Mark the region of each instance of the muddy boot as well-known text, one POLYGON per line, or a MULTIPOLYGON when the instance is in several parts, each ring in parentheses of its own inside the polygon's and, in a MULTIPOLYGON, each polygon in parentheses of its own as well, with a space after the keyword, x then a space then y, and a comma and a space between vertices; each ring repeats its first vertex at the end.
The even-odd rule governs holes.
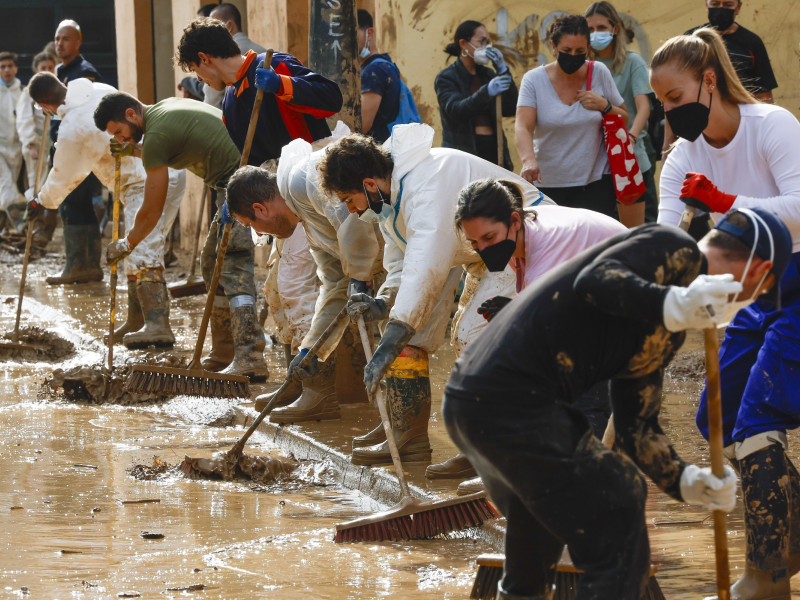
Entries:
POLYGON ((5 210, 0 210, 0 233, 7 233, 6 231, 10 226, 10 221, 7 214, 5 210))
POLYGON ((76 225, 64 225, 65 264, 62 273, 58 276, 47 277, 46 282, 51 285, 61 285, 88 281, 86 268, 89 239, 89 228, 94 229, 94 226, 76 225))
POLYGON ((382 422, 379 422, 377 426, 364 435, 353 438, 352 445, 353 449, 365 447, 383 443, 386 439, 385 430, 382 422))
POLYGON ((263 354, 266 341, 263 332, 257 322, 253 297, 246 295, 237 295, 229 299, 231 331, 233 339, 234 353, 233 361, 219 373, 229 375, 240 375, 249 377, 252 382, 264 381, 268 378, 269 372, 263 354))
POLYGON ((124 345, 129 349, 145 348, 150 346, 171 348, 174 344, 175 339, 169 324, 169 315, 170 309, 168 293, 162 270, 158 269, 146 269, 140 274, 136 288, 136 293, 139 299, 144 320, 144 327, 134 332, 126 334, 123 338, 124 345))
MULTIPOLYGON (((135 279, 128 279, 127 292, 128 300, 126 321, 114 331, 114 340, 115 344, 123 344, 123 335, 137 331, 144 325, 144 319, 136 288, 136 283, 135 279)), ((104 342, 108 343, 108 333, 104 337, 104 342)))
POLYGON ((103 281, 103 271, 101 267, 102 245, 102 237, 97 225, 87 225, 86 230, 88 239, 86 245, 86 255, 83 267, 85 281, 103 281))
MULTIPOLYGON (((351 327, 347 327, 335 351, 337 368, 336 375, 336 391, 338 402, 342 404, 369 403, 364 383, 364 368, 366 364, 366 358, 359 338, 354 335, 351 327)), ((373 443, 382 442, 385 437, 373 443)))
POLYGON ((218 373, 232 362, 234 354, 233 338, 231 332, 231 321, 229 304, 227 297, 218 293, 214 298, 210 320, 212 348, 210 354, 201 360, 202 369, 218 373))
MULTIPOLYGON (((428 356, 426 351, 412 346, 406 346, 402 353, 392 364, 388 370, 385 380, 387 391, 387 399, 392 426, 402 462, 429 462, 432 454, 427 431, 431 408, 431 392, 428 368, 428 356)), ((393 462, 386 441, 376 445, 354 449, 352 453, 352 463, 356 465, 388 465, 393 462)))
POLYGON ((485 487, 480 477, 475 477, 460 483, 457 488, 457 495, 461 496, 473 494, 485 490, 485 487))
MULTIPOLYGON (((287 406, 299 398, 302 393, 303 389, 300 381, 294 378, 289 384, 284 394, 283 399, 276 404, 273 408, 287 406)), ((271 401, 277 390, 260 395, 255 398, 255 410, 261 412, 267 404, 271 401)), ((291 344, 283 344, 286 365, 287 369, 294 357, 291 351, 291 344)))
POLYGON ((318 362, 318 372, 302 381, 302 393, 299 398, 289 405, 272 411, 269 418, 273 423, 286 424, 307 421, 331 420, 340 418, 340 410, 335 391, 335 384, 336 362, 333 354, 324 362, 318 362))
POLYGON ((458 453, 458 454, 440 463, 431 465, 426 468, 425 475, 427 479, 465 479, 475 477, 477 473, 474 468, 465 455, 458 453))

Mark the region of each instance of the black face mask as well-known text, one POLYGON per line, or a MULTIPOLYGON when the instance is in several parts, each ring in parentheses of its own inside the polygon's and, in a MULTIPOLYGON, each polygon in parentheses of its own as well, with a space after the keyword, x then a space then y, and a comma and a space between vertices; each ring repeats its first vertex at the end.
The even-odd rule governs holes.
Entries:
POLYGON ((560 67, 566 74, 570 75, 578 71, 586 61, 586 54, 580 54, 574 55, 558 52, 557 61, 560 67))
POLYGON ((734 15, 735 9, 719 7, 717 8, 708 8, 708 15, 709 23, 719 31, 724 31, 731 27, 734 22, 734 15))
MULTIPOLYGON (((477 251, 487 268, 491 272, 499 272, 504 270, 516 249, 517 244, 516 239, 512 240, 506 239, 477 251)), ((517 237, 520 234, 518 230, 517 237)))
POLYGON ((678 106, 666 112, 665 115, 670 126, 674 134, 691 142, 695 141, 702 133, 708 125, 711 102, 713 98, 710 93, 709 104, 710 105, 706 106, 699 102, 700 94, 702 87, 702 82, 701 82, 697 101, 678 106))

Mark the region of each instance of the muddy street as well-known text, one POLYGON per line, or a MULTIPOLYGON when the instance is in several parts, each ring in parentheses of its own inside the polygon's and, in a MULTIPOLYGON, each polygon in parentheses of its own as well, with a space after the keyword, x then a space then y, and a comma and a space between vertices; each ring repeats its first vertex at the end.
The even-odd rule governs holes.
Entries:
MULTIPOLYGON (((42 387, 55 369, 99 365, 105 359, 102 337, 108 326, 108 282, 53 288, 43 282, 45 274, 57 268, 56 251, 31 264, 28 289, 22 315, 23 325, 40 327, 75 345, 75 352, 51 361, 42 356, 0 362, 0 412, 5 431, 0 443, 4 475, 0 483, 0 596, 11 598, 197 597, 202 598, 467 598, 475 575, 474 559, 478 554, 502 549, 490 532, 442 540, 334 545, 334 525, 387 506, 350 485, 368 472, 389 469, 341 469, 351 438, 374 426, 377 412, 363 405, 345 407, 342 420, 257 431, 248 445, 249 454, 299 458, 299 467, 271 482, 191 480, 176 468, 186 455, 205 456, 231 447, 241 435, 252 405, 239 406, 235 401, 179 397, 156 403, 101 405, 55 398, 42 387), (325 460, 305 459, 311 448, 325 460)), ((648 524, 658 582, 668 599, 698 598, 714 592, 713 532, 708 512, 673 502, 650 485, 648 524)), ((684 459, 708 465, 708 450, 694 426, 694 409, 702 382, 701 336, 694 334, 670 371, 662 423, 684 459)), ((431 433, 435 463, 454 453, 438 413, 443 389, 453 358, 448 346, 431 360, 434 403, 431 433)), ((181 356, 189 356, 200 319, 203 296, 173 301, 171 319, 181 356)), ((0 333, 12 331, 15 307, 19 257, 0 252, 0 333)), ((732 580, 736 579, 744 564, 741 505, 728 519, 732 580)), ((278 387, 284 374, 281 348, 269 349, 270 382, 253 386, 253 394, 278 387)), ((411 482, 436 497, 453 494, 458 482, 429 484, 420 468, 410 468, 411 482)), ((118 366, 147 354, 116 347, 118 366)), ((168 281, 178 280, 187 269, 175 266, 167 271, 168 281)), ((124 287, 119 287, 120 313, 124 313, 124 287)))

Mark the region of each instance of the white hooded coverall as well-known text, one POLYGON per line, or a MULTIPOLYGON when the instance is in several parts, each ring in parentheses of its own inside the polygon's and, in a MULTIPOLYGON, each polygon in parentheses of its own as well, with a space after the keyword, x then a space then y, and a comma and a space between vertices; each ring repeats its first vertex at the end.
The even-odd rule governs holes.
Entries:
POLYGON ((41 149, 45 116, 41 108, 37 107, 26 87, 20 95, 16 108, 16 127, 21 145, 23 158, 25 162, 29 188, 34 186, 37 164, 37 160, 33 159, 30 152, 32 146, 45 154, 40 184, 44 182, 47 175, 49 162, 47 155, 51 146, 49 134, 44 136, 45 144, 41 149))
MULTIPOLYGON (((52 169, 39 193, 39 201, 45 208, 56 209, 73 190, 92 172, 107 189, 114 191, 115 159, 110 152, 109 145, 111 137, 105 132, 98 130, 93 119, 94 112, 101 99, 108 94, 116 91, 113 87, 82 78, 68 82, 65 103, 58 107, 58 115, 61 119, 52 169)), ((175 218, 185 189, 185 172, 170 169, 167 198, 163 212, 157 226, 133 251, 124 261, 125 274, 130 280, 144 269, 164 268, 165 240, 175 218)), ((124 204, 125 221, 130 226, 134 223, 136 213, 144 200, 144 185, 146 174, 140 158, 127 156, 121 159, 120 201, 124 204)))
POLYGON ((20 171, 22 159, 21 146, 17 130, 15 117, 17 104, 22 92, 22 88, 19 80, 15 78, 9 87, 0 81, 0 210, 7 210, 10 205, 24 203, 25 199, 17 187, 17 180, 20 171))

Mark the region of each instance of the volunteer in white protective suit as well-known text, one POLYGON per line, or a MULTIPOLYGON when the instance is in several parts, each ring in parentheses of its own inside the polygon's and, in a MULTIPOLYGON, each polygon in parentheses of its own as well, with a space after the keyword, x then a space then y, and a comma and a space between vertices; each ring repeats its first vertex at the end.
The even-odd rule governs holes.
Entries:
MULTIPOLYGON (((342 339, 351 347, 354 341, 345 322, 322 346, 308 369, 298 369, 298 363, 346 304, 350 281, 369 282, 381 271, 380 246, 375 226, 360 221, 339 202, 321 190, 318 180, 317 164, 324 155, 324 150, 313 151, 310 143, 298 138, 283 148, 276 176, 252 166, 241 167, 231 178, 227 187, 227 199, 229 210, 238 221, 260 233, 287 239, 283 252, 299 232, 303 232, 316 268, 316 274, 321 284, 308 331, 299 346, 299 352, 289 367, 289 372, 299 376, 300 383, 294 390, 295 401, 288 406, 273 410, 270 418, 273 422, 290 423, 307 420, 335 419, 339 417, 339 401, 350 395, 341 393, 346 386, 339 386, 338 399, 336 391, 334 352, 342 339)), ((356 370, 364 364, 363 351, 353 351, 352 355, 356 370)), ((271 397, 270 393, 256 398, 256 407, 259 411, 271 397)), ((302 286, 303 269, 297 269, 296 286, 302 286)))
MULTIPOLYGON (((17 133, 15 119, 15 110, 22 91, 21 82, 16 78, 17 70, 17 55, 11 52, 0 52, 0 230, 10 227, 14 230, 18 224, 11 214, 11 209, 24 209, 24 199, 17 186, 17 181, 22 161, 21 144, 17 133)), ((22 210, 14 211, 18 218, 22 216, 22 210)))
MULTIPOLYGON (((98 104, 106 94, 116 91, 113 87, 81 78, 72 81, 66 86, 50 73, 39 73, 32 78, 29 87, 31 96, 46 112, 57 113, 61 120, 52 169, 38 195, 30 204, 54 210, 92 171, 108 189, 114 190, 115 160, 109 149, 110 136, 94 127, 93 115, 98 104)), ((169 187, 165 209, 157 226, 133 251, 124 261, 124 271, 128 280, 128 314, 126 322, 115 332, 115 340, 121 340, 127 348, 140 348, 148 346, 171 347, 175 340, 169 324, 169 301, 164 274, 165 237, 175 218, 185 187, 184 171, 170 170, 169 187)), ((140 158, 122 156, 120 185, 126 223, 132 224, 144 198, 144 184, 146 175, 140 158)), ((82 249, 67 247, 67 261, 80 261, 76 253, 82 249)))
MULTIPOLYGON (((427 430, 431 401, 427 356, 443 343, 458 284, 464 267, 481 260, 453 223, 459 191, 471 181, 488 177, 508 179, 517 182, 525 193, 525 206, 551 202, 532 185, 518 176, 476 156, 454 149, 432 148, 433 128, 423 124, 395 126, 392 136, 381 147, 365 135, 353 134, 330 144, 319 167, 323 187, 336 195, 362 220, 379 223, 385 242, 383 262, 388 276, 375 298, 362 294, 354 294, 348 302, 348 311, 353 319, 362 314, 367 322, 387 320, 381 341, 365 371, 365 383, 369 392, 373 394, 382 378, 386 378, 387 395, 395 438, 404 461, 430 461, 431 451, 427 430)), ((352 463, 364 465, 391 464, 391 457, 379 427, 366 436, 376 444, 353 449, 352 463)), ((473 313, 487 296, 476 293, 458 308, 466 314, 473 313)), ((496 286, 488 295, 500 294, 504 286, 496 286)), ((513 291, 512 275, 508 280, 513 291)))

